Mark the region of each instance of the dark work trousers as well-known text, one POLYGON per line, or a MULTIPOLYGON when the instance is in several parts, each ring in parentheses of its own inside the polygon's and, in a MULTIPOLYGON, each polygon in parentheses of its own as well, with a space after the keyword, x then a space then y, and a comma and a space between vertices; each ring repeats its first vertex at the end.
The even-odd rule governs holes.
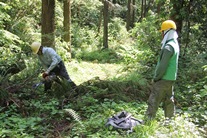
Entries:
MULTIPOLYGON (((65 79, 69 82, 74 84, 74 81, 73 83, 69 76, 65 66, 63 62, 61 61, 54 69, 50 71, 49 75, 54 75, 58 76, 63 79, 65 79)), ((46 90, 51 89, 52 83, 52 81, 46 81, 44 85, 45 85, 45 91, 48 91, 46 90)), ((59 84, 60 82, 60 80, 58 79, 54 80, 57 81, 59 84)))
POLYGON ((165 117, 170 118, 174 116, 175 112, 174 98, 173 85, 174 81, 162 80, 160 80, 156 82, 152 85, 152 88, 151 93, 148 100, 148 107, 146 113, 146 119, 148 119, 150 120, 155 118, 156 114, 156 113, 161 102, 163 102, 163 107, 165 115, 165 117))

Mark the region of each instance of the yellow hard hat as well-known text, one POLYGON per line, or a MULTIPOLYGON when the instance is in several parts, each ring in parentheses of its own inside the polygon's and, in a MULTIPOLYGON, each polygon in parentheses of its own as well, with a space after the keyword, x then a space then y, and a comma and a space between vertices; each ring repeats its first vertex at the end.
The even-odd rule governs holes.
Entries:
POLYGON ((164 31, 170 29, 175 29, 176 31, 177 28, 175 22, 171 20, 167 20, 163 22, 161 26, 161 30, 159 31, 164 31))
POLYGON ((37 42, 33 42, 30 47, 31 47, 32 50, 34 54, 37 54, 40 48, 41 44, 42 43, 37 42))

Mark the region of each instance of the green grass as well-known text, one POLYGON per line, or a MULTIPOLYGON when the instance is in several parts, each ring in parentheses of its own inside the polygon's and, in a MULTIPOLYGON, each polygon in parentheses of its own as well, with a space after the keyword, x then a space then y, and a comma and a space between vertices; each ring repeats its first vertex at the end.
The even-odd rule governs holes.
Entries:
POLYGON ((82 61, 72 60, 71 62, 67 63, 65 63, 67 67, 68 72, 72 80, 78 85, 88 81, 89 80, 94 79, 92 78, 97 78, 97 77, 102 80, 113 79, 111 78, 119 77, 119 71, 125 66, 122 64, 106 63, 90 62, 82 61))
MULTIPOLYGON (((156 120, 146 124, 135 127, 134 132, 129 134, 125 131, 120 130, 115 131, 105 126, 107 119, 118 112, 125 110, 131 113, 135 117, 141 120, 143 119, 147 106, 145 98, 139 98, 142 97, 146 97, 147 81, 142 75, 137 73, 132 70, 126 70, 127 65, 123 63, 118 64, 80 61, 74 59, 70 62, 65 62, 66 66, 71 78, 79 86, 80 92, 77 97, 70 97, 66 99, 63 97, 56 97, 50 93, 46 93, 42 92, 42 88, 39 88, 33 96, 33 91, 21 92, 22 97, 25 96, 30 97, 29 100, 20 97, 21 101, 16 101, 16 104, 10 105, 7 109, 3 108, 0 108, 1 113, 0 134, 1 137, 9 137, 22 138, 26 137, 30 138, 37 137, 44 137, 79 138, 83 137, 98 138, 163 138, 167 137, 178 138, 201 138, 205 136, 198 129, 202 130, 192 122, 191 117, 186 114, 179 115, 166 126, 163 117, 163 112, 160 108, 158 111, 156 120), (18 105, 22 105, 23 102, 24 107, 18 107, 18 105)), ((59 89, 54 92, 61 94, 59 89)))
MULTIPOLYGON (((175 117, 167 126, 163 117, 164 115, 162 108, 158 110, 156 120, 134 128, 134 132, 129 134, 125 131, 120 130, 116 131, 105 126, 107 119, 108 118, 117 113, 124 110, 131 113, 137 119, 143 120, 147 106, 146 102, 149 94, 149 81, 144 77, 142 73, 145 68, 140 64, 136 64, 136 58, 125 56, 125 59, 118 63, 110 62, 104 62, 101 60, 94 60, 95 58, 85 61, 81 59, 73 59, 69 62, 65 62, 66 67, 71 78, 78 86, 78 96, 72 97, 70 89, 62 89, 58 87, 49 93, 44 93, 42 86, 35 91, 28 86, 20 92, 12 99, 14 102, 6 108, 1 107, 0 110, 1 123, 0 121, 0 137, 24 138, 43 137, 78 138, 84 137, 95 138, 164 138, 168 137, 175 138, 200 138, 205 137, 205 130, 202 128, 194 124, 190 115, 183 112, 175 117), (65 97, 61 95, 66 90, 65 97)), ((33 70, 30 70, 32 66, 27 67, 31 74, 33 70)), ((23 76, 29 72, 25 71, 20 75, 23 76)), ((123 54, 127 55, 126 50, 123 54)), ((32 64, 29 61, 28 64, 32 64)))
MULTIPOLYGON (((176 116, 171 122, 166 125, 165 121, 163 118, 164 114, 162 110, 163 109, 159 109, 157 115, 157 120, 146 124, 135 127, 134 132, 128 135, 125 131, 114 131, 105 127, 106 120, 111 116, 123 110, 130 112, 135 117, 141 120, 144 118, 145 111, 147 106, 146 102, 142 102, 134 100, 130 102, 119 101, 115 102, 115 100, 106 98, 102 100, 94 98, 94 92, 89 91, 86 95, 82 97, 80 102, 74 102, 80 105, 78 106, 76 105, 75 109, 82 119, 81 127, 80 122, 76 122, 73 128, 68 132, 64 133, 64 137, 77 137, 86 136, 92 138, 163 138, 167 137, 178 138, 200 138, 204 137, 204 136, 196 125, 195 125, 187 114, 181 115, 176 116), (82 112, 78 112, 79 109, 82 112)), ((77 62, 78 61, 74 60, 66 65, 69 71, 71 77, 77 84, 81 84, 88 81, 92 80, 94 78, 99 78, 98 81, 103 80, 119 80, 123 75, 121 71, 126 67, 123 63, 121 64, 105 63, 89 62, 83 61, 77 62)), ((133 74, 124 77, 127 80, 133 79, 131 80, 135 83, 146 84, 139 75, 135 76, 137 75, 133 74), (139 76, 139 79, 136 77, 139 76)), ((99 87, 96 87, 96 93, 101 92, 103 88, 99 87)), ((107 91, 111 88, 109 88, 105 91, 107 91)), ((124 93, 120 93, 120 95, 124 93)))

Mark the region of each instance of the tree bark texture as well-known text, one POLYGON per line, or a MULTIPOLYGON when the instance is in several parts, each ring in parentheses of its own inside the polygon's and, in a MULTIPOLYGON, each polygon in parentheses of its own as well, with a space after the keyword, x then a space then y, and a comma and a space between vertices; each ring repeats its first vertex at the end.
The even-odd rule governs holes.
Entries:
POLYGON ((141 17, 140 22, 144 16, 144 0, 142 0, 141 7, 141 16, 140 19, 141 17))
POLYGON ((172 13, 170 17, 171 19, 172 20, 176 23, 178 35, 180 36, 182 28, 183 19, 181 15, 180 17, 181 10, 183 9, 184 4, 184 0, 171 0, 171 1, 173 5, 173 11, 170 13, 172 13))
POLYGON ((98 30, 97 37, 100 32, 102 22, 103 16, 103 8, 101 6, 100 13, 100 14, 98 26, 98 30))
POLYGON ((126 25, 127 31, 129 31, 131 27, 131 0, 128 0, 127 9, 127 18, 126 25))
POLYGON ((143 5, 144 6, 143 9, 143 17, 146 17, 146 0, 142 1, 144 2, 143 5))
POLYGON ((41 29, 42 33, 42 45, 46 46, 50 46, 54 48, 55 48, 55 37, 54 33, 55 29, 55 20, 54 22, 55 16, 55 0, 42 0, 42 31, 41 29))
POLYGON ((152 8, 154 4, 154 0, 149 0, 147 5, 146 8, 145 12, 145 16, 147 16, 147 14, 150 8, 151 9, 152 8))
POLYGON ((64 29, 64 34, 63 38, 64 36, 64 41, 68 43, 68 49, 70 53, 72 52, 71 49, 71 30, 70 32, 71 28, 71 9, 70 0, 64 0, 64 12, 63 10, 64 18, 64 23, 63 21, 64 29))
POLYGON ((131 24, 132 22, 131 27, 133 28, 134 27, 135 19, 136 14, 134 6, 135 6, 136 2, 135 0, 132 0, 133 7, 132 14, 132 19, 131 24))
POLYGON ((108 5, 108 1, 106 0, 102 1, 104 2, 104 8, 103 12, 104 22, 104 29, 103 44, 104 48, 108 48, 108 22, 109 14, 108 5))
POLYGON ((187 27, 187 32, 186 30, 187 35, 186 33, 185 43, 186 41, 185 48, 184 46, 182 52, 183 50, 183 55, 184 57, 187 51, 187 50, 190 40, 189 36, 190 38, 190 26, 191 26, 190 22, 190 18, 192 11, 191 13, 191 8, 193 0, 190 0, 188 3, 188 8, 187 6, 188 13, 186 21, 187 27))

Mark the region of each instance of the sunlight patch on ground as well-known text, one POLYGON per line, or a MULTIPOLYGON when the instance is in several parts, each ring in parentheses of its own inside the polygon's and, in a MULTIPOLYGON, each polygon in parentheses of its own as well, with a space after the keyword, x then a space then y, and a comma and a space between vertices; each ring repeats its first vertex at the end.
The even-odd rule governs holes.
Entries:
POLYGON ((122 69, 122 65, 118 64, 114 64, 104 63, 105 64, 97 63, 87 62, 83 61, 79 62, 75 60, 74 60, 69 63, 65 63, 69 74, 72 80, 78 85, 89 80, 93 78, 98 77, 102 80, 108 79, 111 78, 117 77, 118 73, 119 70, 122 69))

